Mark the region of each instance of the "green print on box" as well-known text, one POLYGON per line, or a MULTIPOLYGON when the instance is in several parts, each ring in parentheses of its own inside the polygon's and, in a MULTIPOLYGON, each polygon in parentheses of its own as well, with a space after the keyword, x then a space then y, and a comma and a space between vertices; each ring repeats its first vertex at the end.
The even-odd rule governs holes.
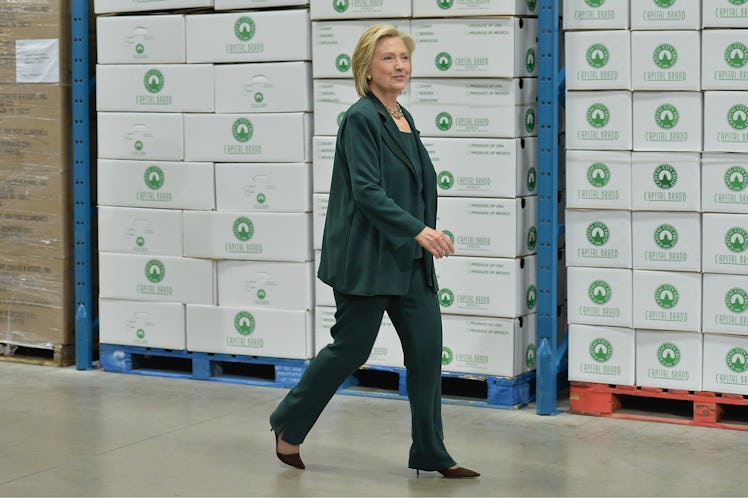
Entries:
POLYGON ((145 52, 145 48, 144 45, 139 43, 135 46, 135 50, 136 54, 141 55, 145 52))
POLYGON ((605 126, 609 123, 610 117, 610 113, 608 107, 600 103, 596 103, 588 108, 586 116, 588 122, 592 127, 597 128, 601 128, 605 126))
POLYGON ((596 280, 589 285, 588 292, 588 296, 592 302, 599 305, 603 305, 609 302, 612 296, 612 291, 608 283, 602 280, 596 280))
POLYGON ((138 140, 139 141, 135 141, 134 146, 135 150, 138 151, 142 151, 144 147, 142 141, 138 140))
POLYGON ((454 245, 455 238, 454 235, 451 231, 447 230, 442 230, 442 231, 450 240, 454 245))
POLYGON ((528 73, 532 73, 534 71, 536 64, 536 54, 534 49, 531 48, 527 50, 525 59, 526 69, 528 73))
POLYGON ((658 7, 663 8, 668 8, 674 5, 676 0, 655 0, 655 3, 658 7))
POLYGON ((725 296, 725 303, 728 309, 734 313, 744 313, 748 307, 748 294, 742 288, 734 288, 729 290, 725 296))
POLYGON ((589 353, 592 358, 599 363, 603 363, 608 361, 612 357, 613 351, 612 345, 607 339, 601 338, 595 338, 591 343, 589 349, 589 353))
POLYGON ((655 243, 662 249, 671 249, 678 243, 678 232, 672 225, 664 224, 657 227, 654 234, 655 243))
POLYGON ((724 59, 728 65, 734 68, 742 68, 748 61, 748 47, 744 44, 740 42, 734 42, 727 46, 724 53, 724 59))
POLYGON ((662 309, 671 309, 677 305, 679 301, 679 294, 676 288, 669 284, 661 284, 655 291, 655 301, 662 309))
POLYGON ((340 126, 345 115, 345 111, 344 111, 340 113, 339 113, 336 119, 337 125, 340 126))
POLYGON ((339 72, 344 73, 351 69, 351 57, 346 54, 341 54, 336 57, 335 66, 339 72))
POLYGON ((156 166, 150 166, 145 170, 144 177, 144 181, 147 187, 152 190, 156 190, 160 189, 163 185, 165 180, 165 176, 162 169, 156 166))
POLYGON ((136 241, 136 245, 139 247, 143 247, 145 244, 145 239, 141 236, 142 237, 137 237, 136 241))
POLYGON ((527 7, 529 12, 534 12, 537 5, 537 0, 528 0, 527 3, 527 7))
POLYGON ((444 10, 448 10, 449 9, 453 6, 454 2, 454 0, 436 0, 437 5, 440 9, 444 10))
POLYGON ((729 125, 733 128, 737 130, 744 130, 748 125, 748 107, 742 104, 738 104, 731 107, 728 112, 727 120, 729 125))
POLYGON ((234 236, 239 240, 244 242, 249 240, 253 236, 254 232, 253 224, 249 218, 243 216, 236 219, 232 227, 234 236))
POLYGON ((604 187, 609 183, 610 179, 610 170, 605 164, 601 163, 595 163, 590 165, 587 171, 587 179, 590 184, 595 187, 604 187))
POLYGON ((605 2, 605 0, 585 0, 585 3, 589 6, 593 8, 596 8, 602 6, 605 2))
POLYGON ((256 294, 257 298, 260 300, 265 300, 267 296, 267 294, 265 290, 263 289, 259 289, 256 294))
POLYGON ((452 363, 454 357, 451 349, 447 347, 443 347, 441 358, 441 364, 444 366, 448 365, 452 363))
POLYGON ((726 232, 725 239, 725 245, 730 251, 738 253, 744 251, 748 245, 748 234, 743 228, 737 227, 733 227, 726 232))
POLYGON ((438 176, 438 185, 441 189, 445 190, 449 190, 454 184, 454 176, 448 171, 441 171, 438 176))
POLYGON ((730 3, 734 5, 741 5, 745 4, 747 0, 729 0, 730 3))
POLYGON ((536 357, 536 348, 534 344, 529 344, 526 350, 525 357, 525 364, 528 369, 531 369, 535 367, 536 357))
POLYGON ((678 54, 676 48, 666 42, 657 46, 653 54, 653 60, 658 67, 662 69, 670 69, 675 65, 678 59, 678 54))
POLYGON ((537 293, 535 285, 529 285, 527 293, 527 304, 528 310, 532 310, 535 308, 537 301, 537 293))
POLYGON ((240 335, 247 336, 253 333, 255 326, 255 320, 252 314, 246 311, 241 311, 235 315, 234 321, 234 325, 235 329, 240 335))
POLYGON ((679 348, 674 344, 667 342, 660 345, 657 352, 657 358, 660 364, 668 368, 675 367, 680 362, 681 356, 679 348))
POLYGON ((599 43, 595 43, 588 48, 586 54, 586 59, 589 65, 594 68, 601 68, 608 64, 609 58, 609 52, 607 48, 603 45, 599 43))
POLYGON ((259 193, 256 197, 258 204, 263 204, 266 202, 266 198, 265 194, 261 193, 259 193))
POLYGON ((165 277, 165 268, 163 264, 160 260, 156 259, 152 259, 147 262, 145 266, 145 275, 148 280, 153 283, 158 283, 162 281, 165 277))
POLYGON ((344 12, 348 9, 349 5, 349 0, 332 0, 334 10, 339 13, 343 13, 344 12))
POLYGON ((744 190, 748 184, 748 173, 743 167, 737 166, 733 166, 728 168, 724 176, 724 182, 728 189, 738 192, 744 190))
POLYGON ((435 60, 435 66, 441 71, 446 71, 450 69, 452 65, 452 59, 449 53, 441 52, 436 55, 435 60))
POLYGON ((608 242, 610 233, 608 227, 604 223, 597 221, 590 223, 587 229, 586 234, 588 241, 593 245, 598 246, 602 246, 608 242))
POLYGON ((737 373, 743 373, 746 369, 746 361, 748 358, 748 351, 741 347, 736 347, 729 350, 726 356, 726 363, 729 369, 737 373))
POLYGON ((535 111, 532 109, 528 109, 525 116, 525 127, 527 132, 530 133, 534 132, 536 119, 535 118, 535 111))
POLYGON ((243 16, 238 19, 235 23, 234 30, 235 36, 241 41, 247 41, 251 40, 254 36, 256 31, 256 27, 254 21, 249 17, 243 16))
POLYGON ((449 130, 452 126, 453 120, 450 114, 446 112, 441 112, 436 116, 435 121, 436 126, 439 130, 444 131, 449 130))
POLYGON ((248 119, 244 118, 240 118, 235 120, 232 126, 232 133, 236 141, 241 142, 246 142, 250 140, 253 134, 253 125, 248 119))
POLYGON ((138 329, 136 332, 136 337, 141 340, 145 338, 145 331, 142 329, 138 329))
POLYGON ((536 185, 536 171, 534 167, 530 167, 528 170, 527 179, 527 188, 529 192, 531 192, 535 191, 536 185))
POLYGON ((655 120, 658 126, 663 129, 672 129, 678 124, 679 118, 679 113, 676 107, 668 103, 659 106, 655 112, 655 120))
POLYGON ((263 102, 264 100, 264 96, 261 92, 257 92, 254 97, 255 102, 259 104, 263 102))
POLYGON ((527 236, 527 247, 529 251, 534 251, 537 243, 537 231, 535 227, 534 226, 529 228, 527 236))
POLYGON ((677 170, 672 166, 668 164, 661 164, 655 168, 653 175, 654 182, 660 189, 670 189, 677 183, 678 177, 677 170))
POLYGON ((159 92, 163 89, 165 81, 163 74, 159 70, 155 69, 152 69, 147 71, 144 77, 144 85, 147 91, 154 94, 159 92))
POLYGON ((454 302, 454 293, 450 289, 444 288, 439 290, 438 297, 440 306, 445 307, 451 306, 454 302))

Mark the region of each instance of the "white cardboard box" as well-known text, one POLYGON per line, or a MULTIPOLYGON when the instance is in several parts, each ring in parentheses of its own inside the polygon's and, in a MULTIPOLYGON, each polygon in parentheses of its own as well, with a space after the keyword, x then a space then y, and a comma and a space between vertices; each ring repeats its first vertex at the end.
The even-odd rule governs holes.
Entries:
POLYGON ((313 108, 311 62, 291 62, 238 64, 215 65, 215 113, 272 112, 311 112, 313 108))
POLYGON ((586 29, 629 29, 629 0, 563 0, 563 28, 567 30, 586 29))
POLYGON ((215 208, 214 163, 131 161, 99 159, 97 167, 98 199, 99 205, 201 210, 211 210, 215 208))
POLYGON ((701 332, 701 324, 702 275, 698 273, 684 272, 633 270, 633 288, 637 290, 633 294, 633 324, 634 328, 661 330, 672 330, 701 332))
POLYGON ((311 162, 312 118, 311 113, 265 113, 263 114, 188 114, 184 116, 185 160, 191 161, 240 162, 311 162))
POLYGON ((313 193, 329 193, 331 184, 336 144, 336 136, 313 136, 313 193))
POLYGON ((632 157, 632 210, 667 211, 700 211, 700 179, 701 178, 700 157, 699 153, 655 153, 633 152, 632 157))
POLYGON ((314 277, 315 275, 315 304, 318 306, 328 306, 335 307, 336 305, 333 289, 317 277, 320 265, 321 251, 315 250, 314 254, 315 262, 314 277))
POLYGON ((717 92, 709 91, 704 93, 704 151, 711 152, 748 152, 748 92, 740 91, 727 91, 717 92))
POLYGON ((182 211, 178 210, 133 208, 99 206, 98 211, 98 251, 103 252, 175 256, 183 257, 182 230, 182 211))
POLYGON ((702 212, 742 213, 748 214, 748 167, 748 155, 735 154, 704 153, 701 160, 702 176, 702 212))
POLYGON ((537 20, 530 18, 509 17, 511 18, 490 18, 414 19, 411 23, 411 33, 417 48, 412 55, 412 77, 498 77, 505 78, 537 76, 537 51, 538 25, 537 20))
POLYGON ((607 384, 634 385, 635 381, 635 331, 629 328, 607 327, 571 324, 569 328, 569 380, 574 381, 591 382, 607 384))
POLYGON ((628 91, 577 91, 566 93, 565 122, 567 149, 607 150, 632 150, 632 93, 628 91))
POLYGON ((404 2, 401 0, 380 0, 373 2, 369 1, 331 0, 329 1, 314 1, 310 2, 310 9, 311 19, 315 20, 322 19, 356 19, 388 18, 411 17, 411 7, 410 2, 404 2))
POLYGON ((748 90, 748 30, 730 29, 715 29, 702 31, 702 89, 707 90, 748 90))
POLYGON ((271 61, 275 62, 288 61, 311 60, 310 31, 309 11, 305 9, 294 9, 211 14, 186 15, 186 62, 256 62, 271 61), (278 37, 282 32, 282 43, 278 43, 278 37))
POLYGON ((741 28, 748 27, 748 10, 741 0, 702 0, 703 9, 702 16, 702 27, 707 28, 715 27, 734 28, 741 28))
POLYGON ((266 308, 296 310, 310 310, 314 308, 314 266, 312 262, 299 263, 237 261, 219 261, 216 265, 217 276, 218 302, 219 306, 250 306, 254 308, 266 308))
POLYGON ((97 144, 99 157, 109 159, 133 159, 149 161, 157 160, 172 161, 181 161, 184 157, 184 136, 183 115, 179 113, 149 113, 99 112, 98 117, 98 139, 97 144))
POLYGON ((393 26, 401 32, 410 33, 410 19, 373 19, 369 20, 319 21, 311 22, 312 44, 313 78, 352 78, 352 55, 362 33, 372 24, 385 23, 393 26))
POLYGON ((572 266, 632 268, 632 237, 631 212, 610 210, 603 211, 589 210, 566 210, 566 265, 572 266))
POLYGON ((591 209, 611 209, 626 210, 631 209, 632 172, 631 153, 627 151, 594 151, 568 150, 566 154, 566 206, 570 208, 591 209))
POLYGON ((312 207, 311 198, 311 165, 307 163, 248 163, 244 164, 219 164, 215 166, 215 174, 217 209, 221 211, 275 212, 310 212, 312 207))
MULTIPOLYGON (((314 133, 318 135, 335 137, 342 119, 348 108, 360 99, 355 89, 353 81, 340 79, 319 80, 315 79, 313 83, 314 99, 314 133)), ((407 92, 398 99, 402 106, 407 107, 407 92)))
POLYGON ((440 288, 438 295, 442 313, 449 314, 490 316, 513 318, 534 312, 537 300, 536 281, 536 256, 514 259, 465 257, 453 257, 435 260, 435 268, 440 288))
POLYGON ((423 136, 438 137, 502 138, 516 138, 536 135, 536 114, 537 80, 533 78, 517 79, 471 79, 444 78, 440 79, 411 79, 410 110, 415 120, 416 125, 423 136))
POLYGON ((186 212, 184 214, 184 250, 186 256, 203 258, 266 261, 293 261, 300 262, 311 261, 313 256, 312 248, 311 213, 257 213, 235 212, 186 212))
POLYGON ((566 88, 570 90, 631 90, 631 32, 627 30, 593 30, 571 32, 565 33, 566 88))
POLYGON ((456 256, 474 256, 511 258, 528 255, 536 252, 537 238, 536 220, 537 216, 537 196, 512 199, 478 198, 454 198, 446 197, 439 199, 439 208, 435 227, 448 235, 453 242, 456 256))
POLYGON ((96 41, 98 64, 118 64, 127 63, 132 64, 185 63, 185 23, 183 15, 146 15, 144 16, 102 16, 97 18, 96 41))
POLYGON ((98 111, 161 112, 214 112, 214 72, 212 64, 163 64, 161 65, 98 65, 96 71, 97 84, 96 106, 98 111))
POLYGON ((517 16, 538 16, 538 0, 486 0, 479 2, 472 0, 412 0, 413 8, 413 17, 444 17, 512 15, 517 16))
POLYGON ((633 150, 638 151, 687 151, 700 152, 702 148, 702 135, 704 122, 702 108, 702 92, 633 92, 633 150))
POLYGON ((697 272, 701 270, 701 216, 699 212, 688 213, 634 212, 632 215, 633 269, 665 270, 670 271, 693 271, 697 272))
POLYGON ((720 214, 704 213, 702 221, 703 228, 702 271, 706 273, 720 273, 744 275, 748 274, 748 236, 748 215, 736 214, 720 214))
POLYGON ((748 373, 746 373, 746 365, 748 361, 748 337, 744 336, 715 334, 704 334, 703 351, 703 390, 721 393, 748 394, 748 373))
POLYGON ((642 330, 636 329, 636 385, 640 386, 700 391, 702 386, 702 366, 703 334, 688 332, 674 332, 642 330))
POLYGON ((631 75, 632 89, 637 90, 674 91, 701 91, 701 31, 657 31, 633 31, 631 37, 632 54, 631 75))
POLYGON ((102 298, 182 303, 189 304, 213 304, 215 300, 215 276, 214 263, 211 261, 181 257, 103 253, 99 253, 99 293, 102 298))
POLYGON ((568 317, 569 323, 623 327, 632 327, 632 287, 633 283, 632 270, 626 269, 593 268, 579 267, 568 267, 567 272, 567 283, 568 317))
POLYGON ((322 247, 322 243, 329 199, 329 194, 313 194, 313 207, 312 211, 313 219, 313 229, 314 249, 319 251, 322 247))
POLYGON ((510 198, 537 194, 537 137, 530 137, 515 139, 484 139, 423 137, 422 141, 437 172, 437 192, 439 196, 450 197, 489 197, 510 198))
POLYGON ((213 0, 152 0, 145 2, 138 0, 94 0, 94 10, 95 14, 124 12, 178 9, 200 7, 213 7, 213 0))
POLYGON ((704 332, 709 332, 731 334, 748 335, 748 284, 748 276, 735 275, 703 274, 703 323, 702 327, 704 332))
POLYGON ((310 0, 215 0, 215 10, 251 9, 258 8, 280 7, 293 6, 304 6, 310 4, 310 0))
POLYGON ((158 348, 180 350, 186 350, 185 329, 185 305, 177 303, 162 303, 100 299, 99 304, 99 342, 109 344, 118 344, 141 347, 158 348))
POLYGON ((251 307, 225 307, 198 305, 188 305, 186 312, 186 335, 187 349, 191 351, 269 357, 306 359, 313 356, 313 317, 311 311, 299 311, 264 309, 251 307))
POLYGON ((631 30, 638 30, 699 30, 701 26, 701 6, 702 0, 666 0, 662 1, 644 0, 631 0, 631 30))

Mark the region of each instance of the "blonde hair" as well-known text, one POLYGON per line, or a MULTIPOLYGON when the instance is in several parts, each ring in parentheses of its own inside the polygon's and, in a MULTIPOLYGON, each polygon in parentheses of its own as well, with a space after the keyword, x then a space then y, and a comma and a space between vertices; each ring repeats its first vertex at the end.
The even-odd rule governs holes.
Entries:
POLYGON ((409 35, 400 31, 392 25, 384 24, 375 24, 368 27, 361 36, 354 50, 352 58, 352 69, 356 90, 359 96, 364 96, 369 93, 369 83, 366 74, 372 61, 376 46, 380 39, 388 37, 399 37, 404 43, 409 53, 412 54, 415 47, 415 42, 409 35))

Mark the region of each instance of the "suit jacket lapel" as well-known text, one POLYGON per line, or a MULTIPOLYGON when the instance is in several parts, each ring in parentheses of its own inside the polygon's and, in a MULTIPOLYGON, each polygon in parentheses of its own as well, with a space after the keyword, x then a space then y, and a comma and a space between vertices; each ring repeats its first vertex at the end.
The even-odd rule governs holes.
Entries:
POLYGON ((417 177, 415 167, 412 163, 400 144, 401 139, 400 134, 401 133, 394 120, 390 119, 387 111, 383 104, 374 96, 370 94, 369 98, 373 100, 378 111, 383 121, 385 132, 382 136, 385 143, 399 159, 403 161, 408 167, 413 175, 417 177))

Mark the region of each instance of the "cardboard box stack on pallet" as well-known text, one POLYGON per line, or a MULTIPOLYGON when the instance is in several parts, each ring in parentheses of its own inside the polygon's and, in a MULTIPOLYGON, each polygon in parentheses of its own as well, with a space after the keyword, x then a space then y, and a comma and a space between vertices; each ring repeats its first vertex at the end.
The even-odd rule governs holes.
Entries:
POLYGON ((679 389, 745 393, 746 339, 738 337, 748 281, 741 257, 743 234, 748 234, 741 198, 748 146, 743 109, 748 110, 748 78, 740 69, 745 60, 742 26, 748 27, 747 13, 727 0, 707 1, 613 0, 606 2, 565 1, 564 24, 566 31, 567 93, 567 226, 571 380, 679 389))
POLYGON ((108 227, 100 233, 101 267, 101 342, 204 352, 303 359, 312 356, 313 259, 311 232, 311 81, 308 2, 233 0, 176 5, 163 0, 151 8, 214 7, 227 12, 191 11, 187 14, 99 17, 99 29, 110 36, 112 52, 99 42, 98 95, 100 152, 99 201, 102 215, 108 217, 108 227), (172 49, 175 58, 159 59, 153 54, 172 49), (124 58, 108 59, 108 55, 122 51, 124 58), (155 341, 163 331, 165 342, 155 341))
MULTIPOLYGON (((443 370, 448 371, 512 377, 534 368, 535 316, 535 284, 536 150, 535 127, 537 24, 534 13, 535 2, 439 2, 414 0, 411 5, 407 2, 384 1, 377 8, 356 6, 335 9, 322 2, 312 4, 315 93, 314 185, 315 249, 320 247, 339 116, 357 99, 351 78, 350 55, 365 27, 376 22, 387 22, 412 35, 416 43, 410 87, 398 101, 411 112, 437 171, 440 197, 437 227, 450 233, 457 249, 456 256, 437 262, 444 327, 443 370)), ((368 364, 402 368, 402 351, 392 326, 386 318, 368 364)), ((317 350, 329 340, 328 329, 334 321, 334 302, 330 288, 317 283, 317 350)))
POLYGON ((71 352, 74 338, 72 266, 71 129, 70 115, 69 4, 66 0, 0 0, 0 269, 0 343, 3 354, 12 354, 18 345, 41 350, 69 346, 71 352))

